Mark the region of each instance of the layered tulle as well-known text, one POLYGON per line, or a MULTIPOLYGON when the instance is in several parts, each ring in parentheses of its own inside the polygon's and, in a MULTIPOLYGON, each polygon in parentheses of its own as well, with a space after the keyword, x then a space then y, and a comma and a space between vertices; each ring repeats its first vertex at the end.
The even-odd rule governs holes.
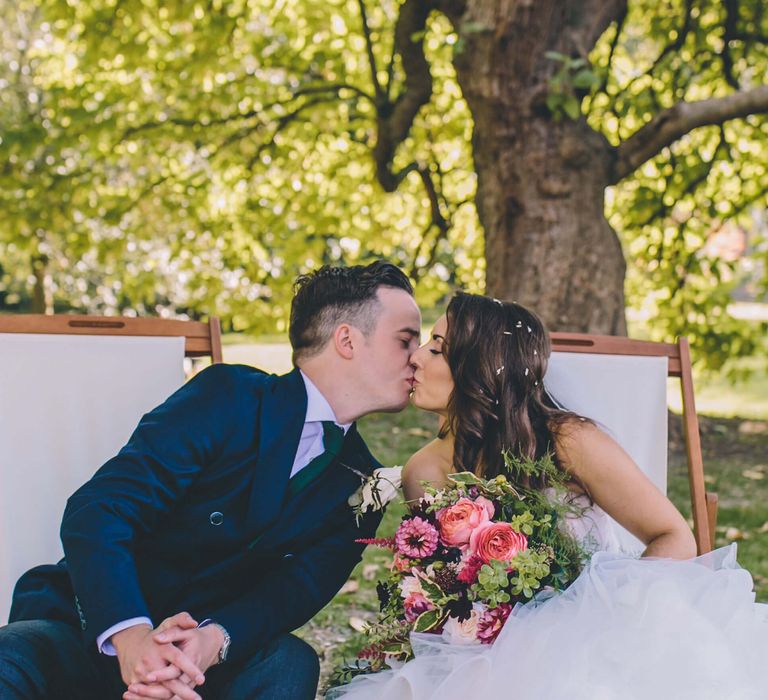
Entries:
POLYGON ((751 576, 736 563, 735 544, 689 561, 636 558, 598 551, 581 575, 566 592, 516 607, 493 646, 461 646, 447 644, 437 635, 413 635, 415 658, 398 669, 356 678, 349 686, 329 692, 329 698, 349 700, 466 700, 470 698, 508 698, 516 700, 629 700, 671 698, 678 700, 749 700, 768 697, 768 608, 755 603, 751 576))

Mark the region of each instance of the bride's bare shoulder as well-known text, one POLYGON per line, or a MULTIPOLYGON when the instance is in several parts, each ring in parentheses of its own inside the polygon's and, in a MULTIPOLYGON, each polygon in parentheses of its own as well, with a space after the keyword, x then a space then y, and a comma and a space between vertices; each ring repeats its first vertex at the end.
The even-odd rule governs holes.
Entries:
POLYGON ((445 442, 438 438, 429 443, 413 454, 404 467, 402 475, 402 483, 406 500, 412 500, 420 498, 424 492, 424 481, 435 487, 439 487, 446 483, 447 477, 453 470, 450 450, 446 446, 445 442))

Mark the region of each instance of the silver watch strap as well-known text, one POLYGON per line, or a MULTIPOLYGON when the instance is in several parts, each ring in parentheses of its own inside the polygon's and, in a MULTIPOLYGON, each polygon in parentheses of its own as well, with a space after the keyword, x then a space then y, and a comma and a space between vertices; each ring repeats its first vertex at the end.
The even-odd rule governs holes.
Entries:
POLYGON ((219 663, 223 663, 227 658, 231 642, 231 638, 227 630, 220 624, 214 620, 209 618, 207 618, 198 624, 198 629, 209 625, 213 625, 219 628, 222 633, 224 638, 221 646, 218 652, 217 661, 219 663))

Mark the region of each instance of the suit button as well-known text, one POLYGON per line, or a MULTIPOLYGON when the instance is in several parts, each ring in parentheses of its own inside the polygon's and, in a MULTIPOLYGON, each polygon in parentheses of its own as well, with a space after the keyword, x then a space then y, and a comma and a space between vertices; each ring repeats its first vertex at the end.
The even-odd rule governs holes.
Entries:
POLYGON ((210 513, 209 520, 212 525, 217 526, 222 525, 224 518, 223 513, 217 511, 210 513))

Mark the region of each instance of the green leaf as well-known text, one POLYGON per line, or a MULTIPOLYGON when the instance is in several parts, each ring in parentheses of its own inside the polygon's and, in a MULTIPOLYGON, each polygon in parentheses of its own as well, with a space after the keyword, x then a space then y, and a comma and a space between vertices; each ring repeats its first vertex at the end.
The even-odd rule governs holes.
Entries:
POLYGON ((443 617, 443 612, 439 609, 433 609, 423 613, 415 620, 413 629, 417 632, 426 632, 435 627, 440 623, 443 617))
POLYGON ((563 109, 567 116, 573 120, 578 119, 581 114, 579 101, 573 96, 569 95, 564 100, 562 105, 563 109))
POLYGON ((448 477, 449 480, 459 484, 462 484, 467 486, 480 485, 484 483, 482 479, 478 477, 472 472, 459 472, 461 473, 450 474, 448 477))
POLYGON ((582 89, 588 89, 600 82, 598 77, 589 69, 583 69, 576 73, 573 77, 571 82, 574 87, 582 89))
POLYGON ((565 62, 569 60, 569 56, 558 52, 552 51, 545 51, 545 57, 551 60, 561 62, 565 62))
POLYGON ((461 23, 460 28, 460 32, 463 34, 473 34, 489 32, 491 31, 491 28, 484 24, 480 22, 474 21, 470 21, 461 23))
POLYGON ((444 598, 444 593, 438 584, 426 578, 419 577, 419 581, 426 598, 432 602, 436 603, 444 598))

